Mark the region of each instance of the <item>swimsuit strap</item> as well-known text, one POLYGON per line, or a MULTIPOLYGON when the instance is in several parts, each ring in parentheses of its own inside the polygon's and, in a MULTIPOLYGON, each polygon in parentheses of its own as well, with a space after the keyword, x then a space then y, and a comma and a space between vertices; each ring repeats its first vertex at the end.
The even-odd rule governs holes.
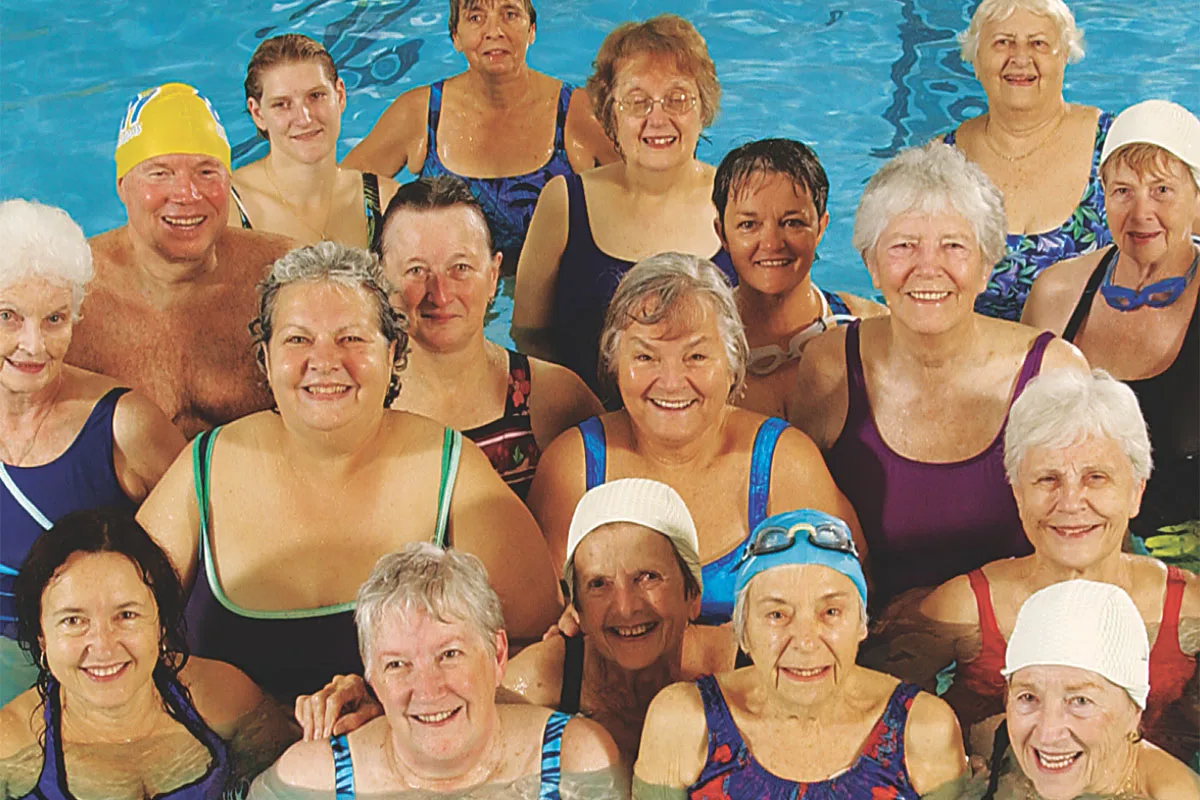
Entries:
POLYGON ((236 188, 231 183, 230 187, 231 195, 237 207, 240 219, 242 229, 252 229, 252 225, 248 217, 248 214, 243 201, 236 188))
POLYGON ((193 442, 193 474, 194 490, 198 505, 200 523, 199 540, 202 562, 209 549, 208 544, 210 508, 210 479, 211 455, 216 436, 223 426, 202 432, 193 442))
POLYGON ((863 756, 895 771, 896 776, 911 786, 911 780, 905 765, 905 751, 904 734, 911 706, 917 695, 921 692, 921 688, 916 684, 900 681, 889 698, 886 708, 867 738, 867 743, 862 752, 863 756))
POLYGON ((769 417, 762 422, 757 431, 752 451, 749 475, 748 504, 748 525, 751 532, 767 517, 767 511, 773 458, 779 437, 788 426, 787 422, 779 418, 769 417))
POLYGON ((561 754, 563 733, 572 715, 558 711, 552 711, 547 719, 544 730, 541 754, 540 785, 537 800, 560 800, 559 787, 561 780, 561 754))
MULTIPOLYGON (((699 678, 695 681, 701 697, 706 720, 708 746, 705 771, 717 763, 743 762, 748 754, 744 740, 733 719, 716 677, 710 673, 699 678), (717 750, 722 750, 722 759, 716 759, 717 750)), ((703 771, 700 780, 705 778, 703 771)))
POLYGON ((848 398, 847 413, 843 432, 850 430, 858 425, 870 415, 869 401, 867 397, 866 384, 860 349, 860 321, 855 320, 846 327, 846 338, 845 345, 848 398))
POLYGON ((354 800, 356 796, 354 782, 354 773, 351 753, 346 733, 338 736, 333 736, 329 740, 333 756, 335 776, 335 800, 354 800))
POLYGON ((583 438, 585 461, 585 471, 586 489, 590 490, 604 483, 606 478, 606 445, 605 434, 603 425, 598 417, 594 416, 582 422, 577 426, 583 438))
POLYGON ((54 799, 71 797, 67 787, 64 758, 61 737, 61 707, 60 688, 56 679, 51 674, 43 707, 44 732, 43 737, 43 766, 36 786, 31 795, 38 798, 54 799))
POLYGON ((505 417, 529 417, 529 399, 531 391, 531 371, 528 357, 524 354, 508 349, 508 390, 506 400, 505 417))
POLYGON ((1167 577, 1163 611, 1159 629, 1155 642, 1156 648, 1160 641, 1165 642, 1164 647, 1169 647, 1176 651, 1185 658, 1191 658, 1179 648, 1179 639, 1178 630, 1182 603, 1187 583, 1185 575, 1177 566, 1167 565, 1167 577))
POLYGON ((456 430, 446 427, 443 439, 440 482, 438 492, 438 507, 433 544, 445 548, 450 546, 447 537, 448 518, 462 447, 462 434, 456 430))
POLYGON ((565 150, 565 127, 571 99, 576 87, 564 81, 561 83, 557 106, 554 148, 557 151, 565 150))
POLYGON ((850 321, 855 318, 845 301, 835 292, 825 290, 817 287, 825 302, 825 307, 823 314, 827 317, 832 315, 836 324, 842 324, 850 321))
POLYGON ((1020 396, 1029 380, 1039 374, 1045 350, 1051 341, 1055 338, 1054 334, 1048 331, 1044 331, 1036 337, 1025 358, 1021 368, 1013 395, 1010 401, 1010 406, 1020 396))
POLYGON ((438 80, 429 85, 430 91, 427 116, 427 149, 426 162, 431 158, 440 166, 440 162, 437 155, 436 133, 440 118, 444 80, 438 80))
POLYGON ((998 626, 990 593, 990 584, 980 568, 967 572, 967 577, 976 602, 980 628, 983 641, 983 649, 987 650, 990 644, 999 644, 1001 648, 1006 648, 1005 640, 998 626))
POLYGON ((1074 342, 1079 330, 1089 314, 1096 294, 1104 278, 1109 262, 1116 259, 1118 255, 1117 247, 1113 246, 1102 258, 1090 276, 1086 284, 1078 302, 1062 334, 1063 339, 1070 342, 1074 342))
POLYGON ((570 714, 579 713, 585 650, 584 639, 582 635, 564 637, 565 648, 562 681, 558 710, 570 714))
POLYGON ((363 172, 362 177, 364 209, 367 225, 368 249, 374 252, 379 253, 379 241, 382 231, 383 210, 382 212, 378 177, 375 173, 363 172))

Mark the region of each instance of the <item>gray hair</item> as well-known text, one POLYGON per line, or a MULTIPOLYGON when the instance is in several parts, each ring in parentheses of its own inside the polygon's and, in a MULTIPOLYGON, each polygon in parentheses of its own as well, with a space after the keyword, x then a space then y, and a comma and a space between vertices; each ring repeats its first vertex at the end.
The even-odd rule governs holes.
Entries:
MULTIPOLYGON (((732 622, 735 635, 735 640, 742 651, 749 654, 748 643, 746 639, 746 632, 748 612, 748 600, 749 588, 759 576, 755 575, 746 585, 741 592, 737 594, 732 614, 732 622)), ((859 613, 860 623, 865 631, 868 627, 868 612, 859 595, 855 592, 859 613)))
POLYGON ((0 287, 8 287, 27 279, 37 278, 67 286, 71 292, 71 315, 77 321, 87 285, 93 276, 92 252, 83 231, 63 209, 23 199, 12 199, 0 202, 0 240, 3 244, 3 253, 0 257, 0 287))
POLYGON ((865 262, 887 225, 895 218, 909 212, 932 213, 952 211, 961 215, 973 229, 985 264, 990 270, 1006 253, 1006 218, 1002 194, 979 166, 971 162, 955 147, 934 140, 921 147, 905 149, 881 167, 868 183, 858 204, 851 240, 865 262))
POLYGON ((441 623, 466 622, 476 630, 491 653, 496 653, 496 634, 505 628, 499 598, 489 584, 486 568, 478 557, 465 552, 441 548, 424 541, 410 543, 401 550, 381 557, 357 593, 355 617, 361 657, 369 678, 374 644, 378 629, 386 616, 396 614, 403 617, 417 611, 441 623))
POLYGON ((375 303, 380 331, 387 341, 396 345, 390 384, 383 405, 390 406, 400 390, 399 373, 405 368, 408 346, 407 321, 403 314, 392 307, 389 298, 392 288, 385 275, 377 256, 367 251, 330 241, 322 241, 315 244, 294 249, 275 261, 267 275, 258 285, 260 300, 258 314, 249 326, 256 350, 256 359, 265 375, 265 352, 273 333, 273 316, 280 289, 299 282, 332 282, 346 287, 365 291, 375 303))
POLYGON ((1050 18, 1055 24, 1060 41, 1068 47, 1068 63, 1076 63, 1084 57, 1083 31, 1076 26, 1075 17, 1063 0, 982 0, 974 13, 967 29, 958 34, 957 39, 961 47, 961 57, 964 62, 973 65, 978 54, 979 40, 982 28, 987 23, 1006 19, 1019 9, 1050 18))
POLYGON ((669 319, 690 299, 705 299, 714 314, 731 376, 728 399, 732 399, 742 390, 749 350, 744 330, 728 280, 710 260, 679 252, 665 252, 641 260, 623 276, 608 306, 599 341, 599 377, 602 385, 616 395, 616 356, 621 336, 631 324, 654 325, 669 319))
POLYGON ((1027 451, 1032 447, 1067 448, 1089 436, 1101 436, 1114 440, 1129 459, 1135 479, 1141 481, 1149 478, 1153 465, 1148 430, 1135 394, 1129 387, 1102 369, 1094 369, 1090 375, 1072 369, 1060 369, 1044 373, 1030 381, 1021 395, 1012 405, 1005 432, 1004 466, 1009 482, 1016 486, 1018 474, 1027 451))

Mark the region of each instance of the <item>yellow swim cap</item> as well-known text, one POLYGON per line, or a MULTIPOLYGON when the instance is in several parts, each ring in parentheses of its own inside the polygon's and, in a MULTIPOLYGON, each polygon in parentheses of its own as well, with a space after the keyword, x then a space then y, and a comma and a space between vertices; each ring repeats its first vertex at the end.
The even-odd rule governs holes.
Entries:
POLYGON ((208 155, 218 160, 231 170, 231 151, 225 131, 214 108, 193 86, 180 83, 169 83, 140 92, 130 103, 121 124, 115 154, 117 178, 121 178, 136 165, 152 157, 177 153, 208 155))

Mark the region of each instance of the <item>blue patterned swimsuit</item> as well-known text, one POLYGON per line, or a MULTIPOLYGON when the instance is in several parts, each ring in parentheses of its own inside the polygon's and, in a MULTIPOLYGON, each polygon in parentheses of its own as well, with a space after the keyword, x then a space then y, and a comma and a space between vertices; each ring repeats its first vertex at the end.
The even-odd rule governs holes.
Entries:
POLYGON ((573 174, 565 147, 565 125, 571 97, 576 87, 563 82, 558 99, 553 152, 547 162, 540 168, 527 174, 494 178, 482 178, 459 175, 449 170, 440 160, 437 147, 437 131, 440 118, 444 80, 430 84, 428 111, 426 156, 419 173, 422 178, 446 175, 456 177, 465 182, 480 202, 491 229, 495 247, 503 252, 505 264, 515 268, 539 196, 546 183, 555 176, 573 174))
MULTIPOLYGON (((1110 244, 1112 240, 1107 225, 1104 204, 1104 195, 1099 173, 1101 152, 1114 115, 1108 112, 1101 112, 1097 125, 1092 163, 1087 185, 1081 201, 1064 224, 1051 231, 1031 235, 1011 234, 1006 235, 1006 255, 993 269, 986 290, 976 299, 975 310, 989 316, 1018 321, 1027 296, 1036 277, 1047 267, 1057 262, 1085 254, 1110 244)), ((945 144, 954 145, 956 141, 956 130, 942 137, 945 144)))

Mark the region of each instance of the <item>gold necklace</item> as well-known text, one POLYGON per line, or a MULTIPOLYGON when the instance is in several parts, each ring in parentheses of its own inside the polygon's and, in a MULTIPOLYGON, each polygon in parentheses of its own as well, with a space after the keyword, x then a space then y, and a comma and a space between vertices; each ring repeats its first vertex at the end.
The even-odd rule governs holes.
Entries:
MULTIPOLYGON (((5 462, 12 466, 20 466, 24 460, 32 451, 36 443, 41 430, 46 421, 52 414, 59 394, 61 390, 62 380, 60 375, 53 395, 50 400, 47 406, 47 410, 43 415, 34 428, 32 436, 23 451, 12 460, 5 462)), ((7 443, 3 446, 7 455, 11 456, 14 451, 10 451, 7 443)))
MULTIPOLYGON (((285 196, 272 174, 273 170, 268 156, 265 162, 264 170, 279 200, 300 223, 318 236, 321 241, 329 238, 326 231, 332 211, 333 202, 332 197, 333 191, 331 190, 327 199, 323 225, 319 229, 308 222, 305 218, 299 207, 293 205, 285 196)), ((336 171, 334 182, 336 187, 336 171)))
POLYGON ((1033 147, 1018 155, 1014 156, 1002 152, 992 143, 990 133, 990 113, 985 121, 985 127, 982 139, 986 147, 994 154, 1000 158, 1011 163, 1017 163, 1029 157, 1046 145, 1057 132, 1068 114, 1065 106, 1049 132, 1036 143, 1033 147))

